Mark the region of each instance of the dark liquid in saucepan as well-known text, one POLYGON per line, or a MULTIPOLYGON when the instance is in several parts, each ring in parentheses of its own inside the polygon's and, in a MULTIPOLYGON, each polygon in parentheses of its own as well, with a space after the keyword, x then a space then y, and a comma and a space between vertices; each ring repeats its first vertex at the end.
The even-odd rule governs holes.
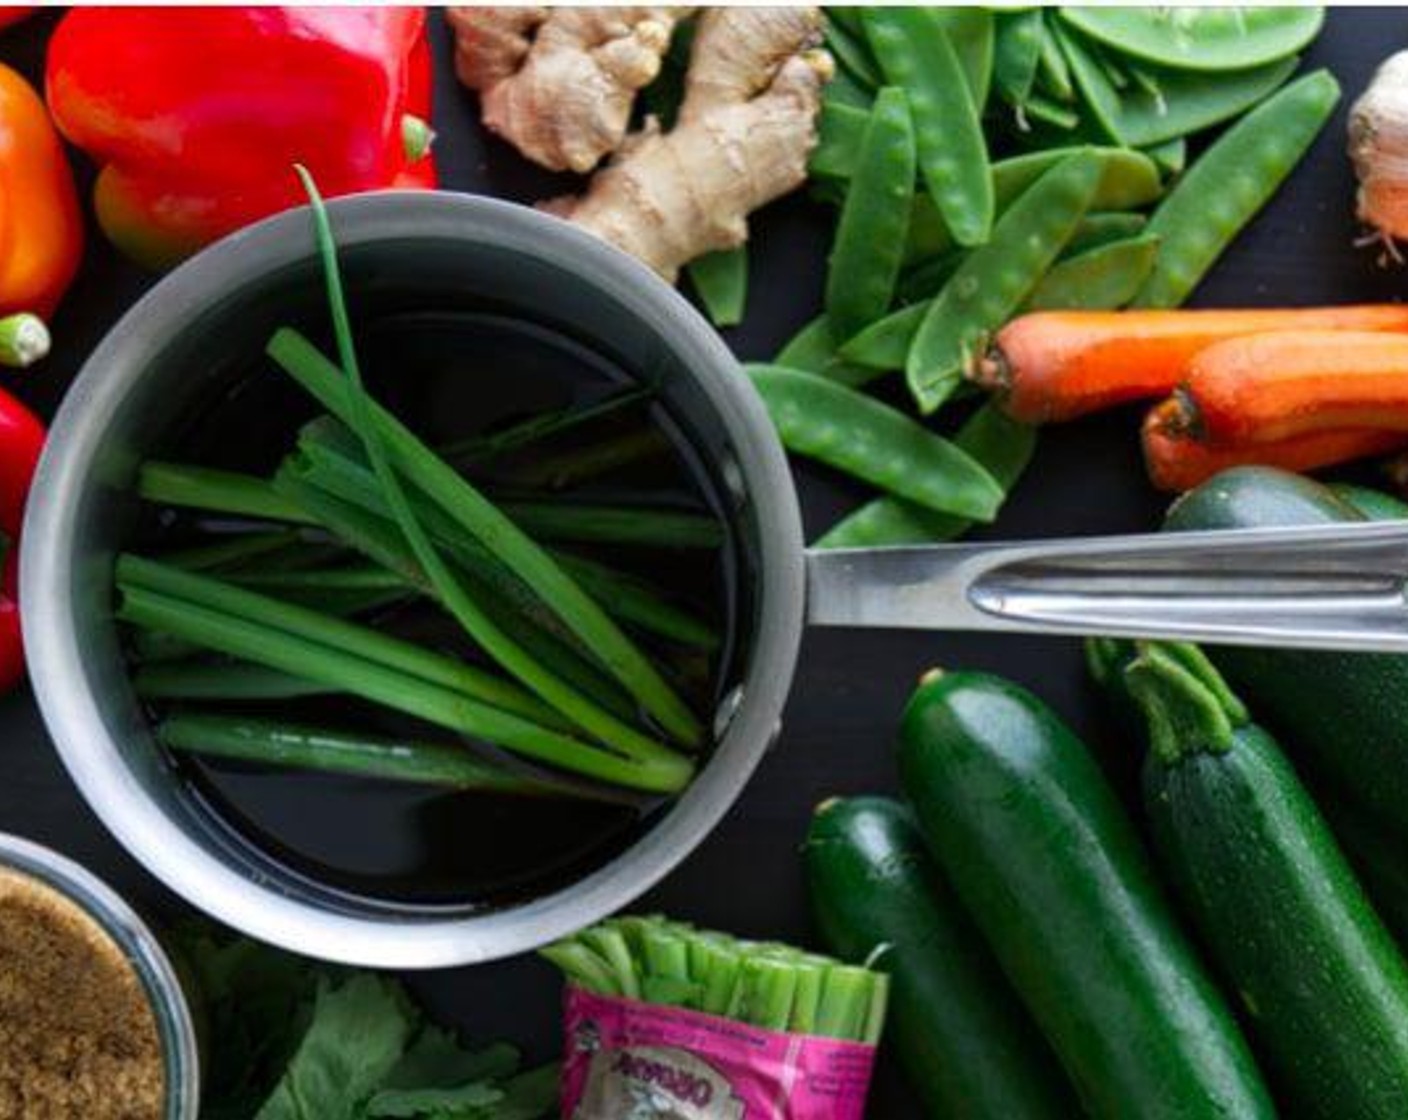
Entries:
MULTIPOLYGON (((396 903, 495 906, 538 895, 571 881, 628 847, 664 808, 660 798, 636 797, 624 804, 489 795, 185 756, 173 760, 234 842, 251 845, 296 873, 337 890, 396 903)), ((390 317, 365 323, 358 340, 363 369, 373 393, 434 447, 493 430, 542 411, 600 400, 633 383, 626 372, 568 339, 512 319, 486 315, 438 313, 390 317)), ((545 447, 555 450, 650 425, 664 436, 660 452, 572 491, 584 500, 641 503, 712 516, 725 528, 725 545, 716 549, 669 549, 571 544, 560 546, 642 576, 717 629, 725 640, 716 654, 704 655, 632 634, 644 648, 680 670, 679 687, 706 724, 732 682, 739 655, 731 621, 739 615, 733 546, 714 481, 660 404, 640 405, 545 447)), ((262 360, 225 397, 194 418, 165 454, 170 459, 269 474, 316 407, 287 377, 262 360)), ((222 710, 277 715, 278 719, 444 742, 455 742, 454 733, 343 695, 255 705, 220 704, 222 710)), ((480 662, 484 658, 441 611, 422 600, 361 616, 390 631, 480 662)), ((205 525, 196 516, 146 511, 134 539, 135 550, 149 555, 196 541, 205 525)), ((541 457, 541 451, 507 460, 503 473, 541 457)))

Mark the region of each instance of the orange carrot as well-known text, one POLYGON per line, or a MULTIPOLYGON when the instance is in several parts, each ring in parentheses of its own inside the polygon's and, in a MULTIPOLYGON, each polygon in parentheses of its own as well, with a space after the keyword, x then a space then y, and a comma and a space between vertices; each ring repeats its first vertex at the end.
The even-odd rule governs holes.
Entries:
POLYGON ((1016 318, 999 332, 991 349, 969 377, 998 394, 1011 418, 1030 424, 1057 422, 1137 399, 1161 396, 1171 391, 1183 378, 1185 367, 1193 355, 1215 343, 1242 335, 1284 330, 1336 330, 1408 333, 1408 305, 1379 304, 1300 309, 1073 311, 1036 312, 1016 318))
POLYGON ((1179 407, 1172 399, 1157 406, 1146 417, 1142 434, 1144 455, 1149 478, 1157 490, 1179 492, 1190 490, 1226 468, 1245 465, 1273 466, 1296 472, 1312 470, 1396 450, 1408 443, 1408 433, 1366 429, 1344 429, 1320 431, 1271 442, 1234 445, 1217 445, 1204 442, 1169 421, 1168 412, 1179 407))
POLYGON ((1272 442, 1307 433, 1354 428, 1408 431, 1408 335, 1344 331, 1298 331, 1247 336, 1218 343, 1197 354, 1188 364, 1185 382, 1178 391, 1179 412, 1165 417, 1175 428, 1189 430, 1213 445, 1272 442))

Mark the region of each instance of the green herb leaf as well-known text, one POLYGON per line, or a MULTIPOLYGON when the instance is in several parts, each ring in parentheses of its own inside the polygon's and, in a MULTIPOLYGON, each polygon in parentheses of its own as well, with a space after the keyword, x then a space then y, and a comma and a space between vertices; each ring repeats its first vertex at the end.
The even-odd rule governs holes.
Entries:
POLYGON ((325 981, 319 985, 311 1023, 289 1066, 274 1091, 256 1115, 256 1120, 359 1120, 362 1107, 395 1068, 419 1019, 398 983, 370 973, 359 973, 339 986, 325 981))

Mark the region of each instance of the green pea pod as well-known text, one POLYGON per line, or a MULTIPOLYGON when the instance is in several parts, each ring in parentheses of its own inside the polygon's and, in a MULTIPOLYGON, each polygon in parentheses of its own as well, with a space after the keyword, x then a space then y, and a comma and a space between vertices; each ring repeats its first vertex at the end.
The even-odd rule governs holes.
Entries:
POLYGON ((885 370, 847 362, 838 356, 834 332, 828 319, 823 315, 809 321, 778 353, 771 364, 816 374, 845 385, 858 388, 881 376, 885 370))
POLYGON ((832 79, 827 83, 824 101, 831 104, 842 104, 868 112, 873 102, 874 96, 873 90, 863 85, 844 69, 838 69, 832 79))
POLYGON ((746 243, 732 249, 717 251, 698 258, 688 264, 687 271, 695 290, 715 325, 721 327, 737 325, 742 321, 746 304, 748 281, 748 256, 746 243))
POLYGON ((868 396, 812 374, 765 365, 749 365, 746 370, 766 404, 786 448, 860 479, 881 490, 898 495, 933 510, 990 522, 1004 497, 1002 487, 980 464, 953 443, 938 436, 907 415, 868 396))
POLYGON ((1093 135, 1086 135, 1082 120, 1077 110, 1038 93, 1033 93, 1022 106, 1021 130, 1032 134, 1034 144, 1039 148, 1074 144, 1083 139, 1093 142, 1098 138, 1093 135), (1063 133, 1051 140, 1048 136, 1040 136, 1032 128, 1032 121, 1047 126, 1047 134, 1063 133))
MULTIPOLYGON (((908 305, 929 301, 936 296, 961 264, 967 252, 963 250, 955 250, 920 262, 904 271, 897 288, 897 297, 901 303, 908 305)), ((894 368, 903 363, 903 355, 894 368)))
POLYGON ((1063 309, 1118 309, 1128 303, 1138 291, 1154 267, 1160 243, 1156 236, 1143 236, 1101 245, 1057 263, 1034 289, 1026 304, 1027 311, 1063 309))
POLYGON ((888 86, 878 94, 862 145, 862 162, 843 203, 831 254, 825 296, 826 315, 838 333, 847 338, 883 315, 891 303, 902 262, 915 179, 915 139, 908 101, 904 90, 888 86))
POLYGON ((838 351, 843 360, 861 366, 881 370, 891 370, 904 368, 913 340, 933 301, 903 307, 877 321, 843 344, 838 351))
POLYGON ((809 171, 814 176, 849 179, 858 164, 865 131, 871 117, 864 109, 826 99, 823 104, 818 124, 818 141, 809 161, 809 171))
POLYGON ((1237 71, 1287 57, 1304 48, 1318 33, 1325 17, 1321 7, 1149 7, 1065 7, 1060 10, 1061 19, 1096 40, 1128 55, 1164 66, 1195 71, 1237 71))
POLYGON ((963 72, 977 112, 981 116, 988 98, 994 75, 996 36, 996 26, 993 12, 986 8, 975 6, 931 7, 931 9, 953 48, 963 72))
POLYGON ((1106 244, 1139 236, 1147 225, 1148 220, 1143 214, 1120 212, 1109 213, 1093 212, 1082 219, 1067 245, 1063 256, 1069 257, 1106 244))
POLYGON ((996 35, 994 70, 994 80, 999 94, 1012 105, 1022 105, 1032 93, 1040 57, 1042 13, 1038 8, 999 16, 996 35))
POLYGON ((1146 230, 1163 241, 1154 271, 1134 299, 1133 306, 1151 308, 1176 307, 1186 299, 1235 236, 1277 191, 1325 125, 1339 98, 1339 85, 1328 71, 1320 70, 1297 80, 1242 119, 1208 148, 1156 210, 1146 230))
MULTIPOLYGON (((960 537, 974 525, 970 519, 939 513, 892 495, 882 495, 867 503, 842 520, 813 544, 820 549, 889 546, 940 542, 960 537)), ((1029 463, 1036 447, 1036 429, 1013 421, 994 403, 988 403, 975 412, 957 433, 954 443, 984 467, 1006 492, 1014 486, 1029 463)))
MULTIPOLYGON (((1101 211, 1121 211, 1139 208, 1158 200, 1164 194, 1159 167, 1149 155, 1125 148, 1096 147, 1104 167, 1091 209, 1101 211)), ((1039 150, 1008 158, 993 164, 992 171, 996 210, 999 218, 1012 203, 1044 173, 1065 159, 1084 150, 1080 145, 1039 150)), ((911 219, 906 263, 939 256, 956 247, 928 194, 917 194, 911 219)))
POLYGON ((1057 102, 1069 103, 1075 100, 1075 90, 1069 66, 1050 22, 1043 18, 1040 27, 1038 58, 1038 82, 1041 89, 1057 102))
POLYGON ((871 54, 870 48, 863 38, 855 38, 843 25, 829 18, 825 34, 825 45, 845 72, 860 85, 873 91, 885 83, 871 54))
POLYGON ((864 29, 861 20, 861 9, 854 6, 826 6, 825 13, 830 25, 839 27, 853 37, 860 39, 864 39, 864 29))
MULTIPOLYGON (((848 364, 847 383, 858 384, 865 380, 858 370, 887 371, 903 367, 925 311, 919 303, 933 300, 963 263, 965 251, 958 250, 939 254, 914 266, 902 275, 897 290, 898 298, 907 305, 874 322, 840 346, 838 352, 841 361, 848 364)), ((1131 239, 1142 234, 1148 221, 1142 214, 1120 212, 1090 213, 1081 219, 1065 248, 1062 256, 1072 256, 1114 241, 1131 239)))
POLYGON ((969 361, 984 348, 989 338, 1021 305, 1064 248, 1095 196, 1104 167, 1098 152, 1089 149, 1068 158, 1047 172, 1012 205, 997 224, 990 244, 972 252, 924 314, 906 360, 906 378, 922 412, 931 413, 952 393, 969 361))
POLYGON ((956 241, 964 245, 979 245, 987 240, 994 219, 995 201, 986 143, 978 111, 956 53, 934 9, 917 7, 867 8, 864 19, 871 46, 888 80, 906 91, 912 108, 920 170, 928 191, 956 241))
POLYGON ((1214 81, 1204 75, 1166 71, 1159 74, 1155 85, 1120 91, 1111 84, 1084 40, 1072 31, 1063 29, 1056 33, 1084 102, 1103 134, 1119 143, 1140 148, 1191 134, 1244 113, 1279 88, 1295 70, 1299 62, 1295 57, 1277 60, 1255 68, 1221 75, 1214 81))
MULTIPOLYGON (((842 344, 836 351, 837 360, 847 368, 843 378, 847 384, 862 384, 868 379, 861 371, 869 368, 875 377, 881 372, 903 367, 929 302, 935 298, 963 263, 966 252, 959 250, 937 255, 910 268, 901 277, 897 290, 898 298, 906 305, 878 320, 842 344)), ((1109 243, 1138 237, 1144 232, 1148 219, 1137 213, 1091 213, 1080 221, 1065 248, 1062 258, 1076 255, 1109 243)), ((797 362, 779 361, 783 365, 797 366, 797 362)))
POLYGON ((1164 177, 1171 178, 1182 173, 1187 163, 1188 145, 1185 137, 1180 138, 1146 148, 1143 154, 1150 158, 1164 177))

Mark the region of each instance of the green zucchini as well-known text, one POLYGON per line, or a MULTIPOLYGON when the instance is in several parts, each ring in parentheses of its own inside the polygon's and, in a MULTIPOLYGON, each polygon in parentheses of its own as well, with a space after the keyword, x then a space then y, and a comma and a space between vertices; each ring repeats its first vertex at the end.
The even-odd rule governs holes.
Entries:
POLYGON ((1125 671, 1129 691, 1146 715, 1151 747, 1145 770, 1145 803, 1155 847, 1214 959, 1239 997, 1269 1068, 1297 1115, 1329 1120, 1399 1120, 1408 1115, 1408 967, 1342 854, 1323 816, 1270 735, 1258 728, 1201 651, 1186 645, 1141 644, 1139 655, 1125 671))
POLYGON ((1401 499, 1377 489, 1345 483, 1332 483, 1329 488, 1340 499, 1353 507, 1364 517, 1371 520, 1395 520, 1408 518, 1408 503, 1404 503, 1401 499))
POLYGON ((1357 807, 1336 797, 1319 793, 1316 800, 1381 919, 1397 941, 1401 950, 1408 950, 1408 850, 1402 842, 1372 821, 1357 807))
POLYGON ((830 800, 816 810, 804 848, 813 911, 825 942, 842 958, 859 964, 876 954, 876 965, 892 975, 889 1035, 928 1116, 1063 1120, 1078 1112, 1071 1086, 996 962, 928 855, 910 809, 889 798, 866 797, 830 800))
MULTIPOLYGON (((1314 784, 1330 786, 1367 809, 1400 837, 1408 841, 1408 655, 1230 647, 1209 647, 1208 656, 1287 747, 1314 784)), ((1319 524, 1364 520, 1356 508, 1325 487, 1309 479, 1269 468, 1247 467, 1225 471, 1173 503, 1164 526, 1172 530, 1222 529, 1319 524)))
POLYGON ((1086 1110, 1099 1120, 1138 1116, 1252 1120, 1275 1116, 1273 1104, 1229 1009, 1182 932, 1130 821, 1085 747, 1040 701, 1015 685, 983 673, 931 674, 912 699, 902 721, 900 759, 902 779, 930 848, 1075 1083, 1086 1110))

